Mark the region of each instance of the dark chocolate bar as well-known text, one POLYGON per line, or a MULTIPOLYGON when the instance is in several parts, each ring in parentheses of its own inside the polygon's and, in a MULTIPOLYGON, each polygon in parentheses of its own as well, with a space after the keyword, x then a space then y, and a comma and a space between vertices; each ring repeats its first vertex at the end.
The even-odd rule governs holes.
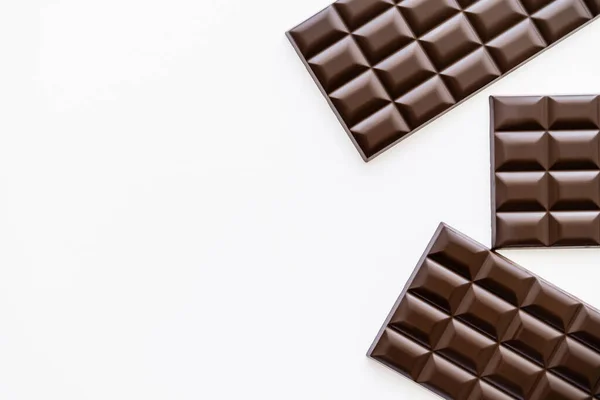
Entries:
POLYGON ((600 12, 600 0, 339 0, 287 33, 290 40, 362 156, 367 161, 427 124, 521 64, 597 17, 600 12))
POLYGON ((598 96, 558 96, 554 97, 491 97, 492 193, 493 247, 599 246, 600 242, 600 104, 598 96))
POLYGON ((442 223, 438 229, 405 288, 390 313, 368 353, 371 357, 447 399, 529 399, 534 400, 585 399, 600 398, 600 312, 498 254, 442 223))

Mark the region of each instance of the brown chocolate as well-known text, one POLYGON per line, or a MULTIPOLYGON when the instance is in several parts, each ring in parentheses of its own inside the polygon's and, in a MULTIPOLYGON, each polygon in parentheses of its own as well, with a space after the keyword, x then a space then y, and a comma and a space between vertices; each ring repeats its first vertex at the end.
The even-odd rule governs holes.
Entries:
POLYGON ((585 399, 600 398, 600 313, 595 309, 446 225, 441 224, 368 352, 369 356, 447 399, 532 399, 585 399))
POLYGON ((600 0, 339 0, 287 33, 290 40, 362 156, 367 161, 424 126, 499 78, 595 18, 600 13, 600 0))
POLYGON ((600 246, 600 101, 598 96, 567 96, 541 97, 491 97, 492 193, 493 247, 600 246))

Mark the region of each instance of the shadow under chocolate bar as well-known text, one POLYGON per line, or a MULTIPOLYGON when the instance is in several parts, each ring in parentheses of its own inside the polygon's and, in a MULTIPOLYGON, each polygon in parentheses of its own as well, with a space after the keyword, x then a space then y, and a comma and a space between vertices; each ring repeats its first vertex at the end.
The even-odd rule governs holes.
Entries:
POLYGON ((288 32, 288 37, 363 158, 368 161, 440 116, 506 74, 596 18, 600 12, 600 0, 339 0, 288 32))
POLYGON ((367 355, 447 399, 466 400, 495 399, 585 399, 600 398, 600 313, 595 309, 446 225, 441 224, 369 350, 367 355))

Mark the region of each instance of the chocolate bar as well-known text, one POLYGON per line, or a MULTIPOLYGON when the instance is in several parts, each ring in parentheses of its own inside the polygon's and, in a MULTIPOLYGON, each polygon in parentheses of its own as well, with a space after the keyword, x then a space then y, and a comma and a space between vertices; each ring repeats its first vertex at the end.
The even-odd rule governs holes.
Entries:
POLYGON ((600 103, 598 96, 557 96, 553 97, 491 97, 492 205, 493 247, 599 246, 600 242, 600 103))
POLYGON ((532 399, 585 399, 600 398, 600 312, 448 226, 441 224, 368 352, 369 356, 447 399, 532 399))
POLYGON ((369 160, 424 126, 510 71, 597 17, 600 12, 600 0, 339 0, 288 32, 288 37, 365 161, 369 160))

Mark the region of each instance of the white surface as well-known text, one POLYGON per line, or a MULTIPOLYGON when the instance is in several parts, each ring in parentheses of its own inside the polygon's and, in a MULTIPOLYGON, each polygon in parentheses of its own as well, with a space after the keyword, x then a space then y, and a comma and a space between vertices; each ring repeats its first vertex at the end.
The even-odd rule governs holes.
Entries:
MULTIPOLYGON (((600 21, 588 27, 370 163, 364 164, 284 36, 284 32, 328 4, 330 0, 276 1, 160 0, 4 1, 0 15, 0 259, 0 399, 20 400, 243 399, 432 399, 437 397, 363 356, 439 222, 444 221, 485 244, 490 245, 488 95, 600 93, 600 21)), ((507 251, 503 253, 589 303, 599 305, 600 250, 507 251)))

